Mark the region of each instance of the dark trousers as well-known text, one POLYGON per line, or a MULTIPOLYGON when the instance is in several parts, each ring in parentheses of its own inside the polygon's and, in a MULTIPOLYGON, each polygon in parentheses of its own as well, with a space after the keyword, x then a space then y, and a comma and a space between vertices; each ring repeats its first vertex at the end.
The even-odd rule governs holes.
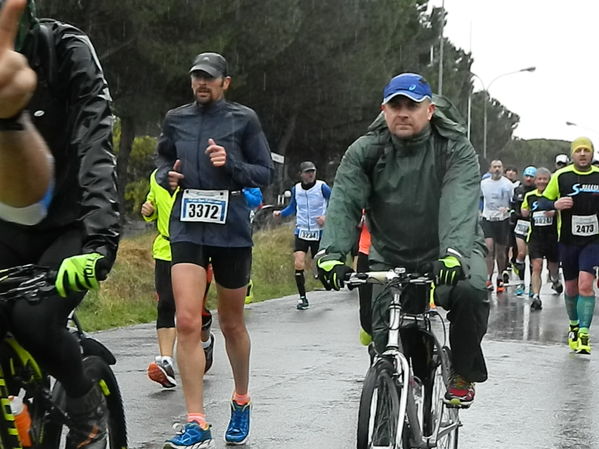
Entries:
MULTIPOLYGON (((473 382, 484 382, 488 377, 486 365, 481 345, 482 339, 487 330, 489 307, 488 293, 485 288, 486 268, 484 257, 473 252, 470 262, 470 278, 459 282, 455 287, 439 286, 436 290, 436 304, 449 311, 447 317, 450 323, 449 330, 449 339, 452 352, 452 364, 454 372, 473 382)), ((388 306, 391 299, 388 291, 384 291, 382 286, 373 284, 371 321, 374 341, 378 351, 382 351, 387 344, 388 306)), ((391 267, 382 264, 371 264, 371 270, 383 270, 391 267)))

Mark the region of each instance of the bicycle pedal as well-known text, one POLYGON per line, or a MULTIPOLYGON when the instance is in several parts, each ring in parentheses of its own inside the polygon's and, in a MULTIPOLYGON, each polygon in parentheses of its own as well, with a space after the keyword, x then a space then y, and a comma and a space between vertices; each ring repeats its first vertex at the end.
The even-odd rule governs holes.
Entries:
POLYGON ((447 408, 456 409, 468 409, 472 405, 471 403, 467 404, 464 404, 458 401, 448 401, 444 400, 443 402, 447 408))

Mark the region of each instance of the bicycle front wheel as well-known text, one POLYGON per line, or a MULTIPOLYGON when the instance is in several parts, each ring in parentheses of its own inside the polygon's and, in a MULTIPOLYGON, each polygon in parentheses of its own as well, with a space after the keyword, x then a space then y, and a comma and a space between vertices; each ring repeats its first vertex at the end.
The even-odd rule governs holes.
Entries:
POLYGON ((400 408, 400 392, 396 381, 393 376, 394 372, 392 363, 384 359, 379 359, 368 371, 365 378, 360 401, 358 420, 357 439, 357 449, 385 448, 394 449, 409 449, 409 437, 407 424, 399 422, 400 408))
MULTIPOLYGON (((83 359, 83 367, 86 374, 92 379, 97 381, 105 397, 108 411, 107 443, 107 448, 114 449, 127 449, 127 437, 126 424, 121 393, 115 376, 110 367, 101 357, 95 356, 88 356, 83 359)), ((60 448, 65 447, 65 440, 68 429, 55 419, 47 424, 44 448, 60 448)), ((66 402, 66 397, 64 389, 60 383, 56 382, 52 391, 52 395, 53 399, 60 408, 64 410, 66 402)))
POLYGON ((434 367, 432 375, 432 386, 429 418, 431 431, 437 431, 437 447, 441 449, 457 449, 458 445, 459 414, 457 408, 449 408, 443 401, 443 396, 445 395, 447 383, 443 371, 443 365, 448 370, 450 366, 450 353, 449 348, 443 346, 441 354, 442 360, 434 367))

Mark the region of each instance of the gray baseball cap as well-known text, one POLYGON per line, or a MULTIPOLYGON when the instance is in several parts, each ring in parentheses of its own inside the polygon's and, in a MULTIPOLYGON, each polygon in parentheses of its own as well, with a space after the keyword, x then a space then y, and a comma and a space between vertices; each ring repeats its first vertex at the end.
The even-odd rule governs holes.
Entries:
POLYGON ((207 52, 196 55, 193 64, 189 71, 189 73, 196 71, 203 71, 216 78, 228 76, 228 67, 226 59, 220 54, 212 52, 207 52))
POLYGON ((300 172, 303 173, 307 171, 316 170, 316 167, 314 163, 310 161, 305 161, 300 163, 300 172))

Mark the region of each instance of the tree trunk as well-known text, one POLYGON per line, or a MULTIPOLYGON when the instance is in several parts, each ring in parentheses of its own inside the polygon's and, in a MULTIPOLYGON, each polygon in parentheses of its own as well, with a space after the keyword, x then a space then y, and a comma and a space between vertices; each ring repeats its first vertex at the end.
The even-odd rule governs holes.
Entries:
POLYGON ((118 193, 120 209, 121 222, 124 223, 126 219, 125 198, 124 200, 125 189, 128 182, 128 166, 133 143, 135 136, 135 119, 132 117, 121 117, 121 137, 119 145, 119 150, 117 160, 117 173, 118 193))

